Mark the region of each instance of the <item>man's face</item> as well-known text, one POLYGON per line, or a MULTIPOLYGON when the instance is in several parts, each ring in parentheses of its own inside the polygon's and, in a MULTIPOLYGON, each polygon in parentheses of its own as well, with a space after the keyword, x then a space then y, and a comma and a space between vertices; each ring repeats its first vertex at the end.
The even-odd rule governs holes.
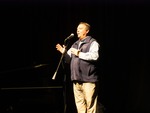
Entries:
POLYGON ((78 38, 82 39, 86 37, 86 36, 89 31, 88 29, 87 31, 86 25, 82 24, 79 24, 77 28, 77 34, 78 38))

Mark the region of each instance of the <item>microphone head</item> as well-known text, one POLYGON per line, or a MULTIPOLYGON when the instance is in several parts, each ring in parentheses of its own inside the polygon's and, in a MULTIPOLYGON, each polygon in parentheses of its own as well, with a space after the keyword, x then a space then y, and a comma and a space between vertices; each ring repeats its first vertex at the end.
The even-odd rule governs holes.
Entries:
POLYGON ((70 37, 74 37, 74 35, 75 34, 71 33, 70 37))
POLYGON ((74 37, 74 34, 72 33, 71 32, 70 36, 67 37, 64 41, 68 40, 74 37))
POLYGON ((66 39, 70 39, 74 37, 74 34, 72 32, 71 35, 66 39))

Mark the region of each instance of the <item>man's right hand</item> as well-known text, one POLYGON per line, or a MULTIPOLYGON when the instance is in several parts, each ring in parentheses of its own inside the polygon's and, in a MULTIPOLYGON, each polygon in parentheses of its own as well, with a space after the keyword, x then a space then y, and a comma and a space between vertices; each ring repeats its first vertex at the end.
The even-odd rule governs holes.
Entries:
POLYGON ((56 49, 62 53, 62 55, 65 51, 65 46, 64 45, 62 46, 59 44, 57 44, 56 47, 56 49))

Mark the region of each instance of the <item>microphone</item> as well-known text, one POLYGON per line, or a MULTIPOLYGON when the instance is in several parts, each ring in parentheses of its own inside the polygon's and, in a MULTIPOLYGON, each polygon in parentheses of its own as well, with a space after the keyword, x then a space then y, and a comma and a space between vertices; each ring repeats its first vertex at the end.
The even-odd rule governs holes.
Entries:
POLYGON ((74 34, 72 32, 71 35, 67 37, 64 41, 68 40, 74 37, 74 34))

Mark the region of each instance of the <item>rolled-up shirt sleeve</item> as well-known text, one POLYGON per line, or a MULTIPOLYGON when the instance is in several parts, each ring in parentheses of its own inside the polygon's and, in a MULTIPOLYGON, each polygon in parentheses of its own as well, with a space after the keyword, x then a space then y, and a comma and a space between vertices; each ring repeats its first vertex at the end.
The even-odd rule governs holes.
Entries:
POLYGON ((90 52, 82 53, 84 52, 80 52, 79 57, 80 59, 87 60, 97 60, 99 57, 99 49, 100 45, 97 43, 99 42, 93 41, 91 44, 89 51, 90 52))
POLYGON ((67 53, 71 58, 71 47, 67 52, 67 53))

